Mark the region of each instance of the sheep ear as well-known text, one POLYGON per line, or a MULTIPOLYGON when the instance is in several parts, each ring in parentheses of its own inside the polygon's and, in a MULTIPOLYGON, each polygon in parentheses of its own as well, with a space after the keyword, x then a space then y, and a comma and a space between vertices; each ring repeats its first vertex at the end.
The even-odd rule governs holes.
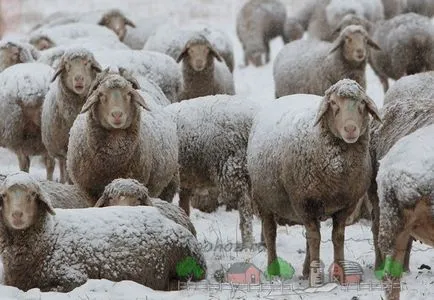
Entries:
POLYGON ((367 37, 367 44, 374 49, 377 50, 381 51, 382 50, 379 45, 375 42, 368 36, 367 37))
POLYGON ((136 25, 129 19, 125 17, 124 18, 125 25, 128 25, 132 27, 132 28, 136 28, 136 25))
POLYGON ((92 58, 91 62, 91 66, 95 71, 99 73, 100 72, 102 72, 102 68, 100 64, 97 62, 95 58, 92 58))
POLYGON ((187 53, 189 49, 190 48, 186 45, 177 58, 176 61, 178 63, 184 58, 187 53))
POLYGON ((133 85, 131 86, 135 89, 141 89, 140 85, 136 78, 129 72, 124 68, 122 67, 118 67, 119 72, 122 77, 123 77, 133 85))
POLYGON ((364 100, 367 106, 367 108, 369 112, 373 117, 376 120, 381 123, 382 123, 382 119, 379 112, 377 107, 375 103, 370 97, 366 96, 365 96, 364 100))
POLYGON ((146 110, 149 111, 151 111, 149 107, 146 103, 144 99, 140 94, 138 91, 134 90, 130 92, 134 101, 146 110))
POLYGON ((314 126, 318 125, 329 108, 329 101, 328 96, 324 96, 324 97, 321 102, 319 110, 317 115, 313 126, 314 126))
POLYGON ((51 82, 54 82, 57 77, 65 70, 65 62, 63 58, 62 57, 61 61, 60 61, 57 69, 51 80, 51 82))
POLYGON ((88 111, 93 105, 99 101, 99 94, 95 92, 90 96, 92 97, 89 97, 83 106, 81 112, 79 113, 84 113, 88 111))
POLYGON ((344 39, 343 38, 339 36, 335 41, 332 46, 331 51, 330 49, 329 54, 333 53, 334 52, 339 49, 339 48, 343 46, 344 42, 344 39))
POLYGON ((98 25, 102 25, 102 26, 106 25, 107 21, 107 16, 104 15, 100 20, 98 23, 98 25))
POLYGON ((48 198, 45 192, 39 191, 37 198, 38 202, 43 205, 47 212, 51 214, 51 215, 55 215, 56 214, 53 207, 52 207, 51 203, 48 198))
POLYGON ((103 194, 98 200, 94 206, 95 207, 102 207, 106 206, 106 200, 108 200, 107 197, 106 198, 103 194))

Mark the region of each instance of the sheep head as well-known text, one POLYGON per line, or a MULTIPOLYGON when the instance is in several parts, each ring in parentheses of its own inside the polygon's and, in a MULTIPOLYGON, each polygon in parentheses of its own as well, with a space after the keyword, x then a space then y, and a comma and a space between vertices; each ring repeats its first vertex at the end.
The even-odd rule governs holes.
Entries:
POLYGON ((94 57, 92 53, 85 49, 76 48, 65 51, 62 56, 52 80, 53 81, 60 75, 62 76, 62 80, 67 89, 78 95, 83 96, 87 95, 91 85, 98 72, 101 72, 101 67, 94 57))
POLYGON ((0 47, 0 72, 7 68, 11 66, 16 64, 21 63, 31 62, 35 60, 30 50, 25 48, 17 43, 8 41, 1 44, 0 47))
POLYGON ((223 60, 221 56, 215 48, 211 44, 203 35, 199 35, 199 37, 191 39, 187 42, 177 59, 178 64, 182 60, 187 60, 187 62, 195 71, 199 72, 205 69, 205 67, 213 62, 214 56, 218 61, 222 62, 223 60))
POLYGON ((98 24, 106 27, 115 32, 117 36, 118 36, 120 41, 123 41, 127 31, 126 26, 130 26, 134 28, 136 27, 134 23, 125 16, 120 10, 114 9, 106 12, 102 17, 98 24))
POLYGON ((136 180, 132 179, 116 179, 106 186, 102 195, 99 199, 95 205, 95 207, 112 206, 136 206, 141 205, 146 206, 150 206, 152 205, 151 201, 149 197, 148 190, 145 186, 136 180))
POLYGON ((103 127, 109 130, 120 129, 125 129, 130 127, 134 118, 137 114, 137 104, 147 110, 149 109, 143 98, 136 89, 140 87, 134 77, 123 69, 120 69, 120 73, 109 72, 109 69, 106 69, 97 77, 91 88, 91 93, 88 98, 82 109, 82 113, 94 108, 93 114, 103 127))
POLYGON ((41 36, 37 36, 30 39, 29 43, 33 45, 37 50, 43 50, 51 48, 57 45, 47 36, 43 35, 41 36))
POLYGON ((354 143, 368 130, 369 124, 369 113, 377 120, 381 122, 381 118, 374 102, 368 96, 360 85, 355 81, 348 79, 343 79, 332 86, 326 91, 320 106, 318 114, 314 124, 316 125, 323 121, 333 135, 344 140, 347 143, 354 143))
POLYGON ((39 183, 27 173, 23 172, 19 172, 14 174, 9 175, 0 186, 0 205, 3 219, 7 227, 16 230, 24 230, 30 227, 37 222, 42 210, 53 215, 55 214, 54 210, 49 199, 46 195, 40 188, 39 183))
POLYGON ((337 50, 341 49, 343 55, 346 60, 353 63, 359 64, 367 61, 368 46, 377 50, 382 50, 369 36, 366 30, 360 25, 349 25, 343 29, 338 37, 334 42, 330 51, 332 53, 337 50))

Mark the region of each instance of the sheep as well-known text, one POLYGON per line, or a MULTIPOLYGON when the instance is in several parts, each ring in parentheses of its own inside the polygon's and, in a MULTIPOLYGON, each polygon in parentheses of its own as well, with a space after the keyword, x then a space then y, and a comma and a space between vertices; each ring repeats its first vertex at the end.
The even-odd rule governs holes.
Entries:
POLYGON ((0 72, 4 71, 7 68, 13 65, 21 63, 34 62, 38 57, 38 52, 29 45, 16 41, 2 40, 0 43, 0 72))
POLYGON ((55 43, 49 37, 45 35, 33 35, 31 38, 30 36, 29 43, 32 45, 38 50, 42 51, 50 48, 55 47, 55 43))
POLYGON ((182 72, 184 83, 183 90, 179 98, 181 100, 195 98, 210 95, 222 94, 235 95, 235 86, 233 76, 227 67, 223 62, 222 58, 215 48, 209 42, 205 37, 201 36, 197 38, 189 40, 176 60, 178 63, 182 61, 182 72))
POLYGON ((49 197, 37 192, 28 193, 28 184, 23 185, 7 177, 0 188, 1 199, 0 236, 0 247, 4 269, 4 284, 14 286, 25 291, 37 287, 43 292, 49 291, 68 292, 83 284, 89 279, 105 279, 113 281, 131 280, 157 290, 167 290, 171 280, 184 279, 184 274, 176 274, 177 266, 187 260, 195 262, 196 271, 192 279, 199 280, 206 276, 206 264, 198 242, 192 233, 182 226, 167 218, 156 207, 120 207, 65 209, 53 208, 49 197), (27 198, 24 204, 20 195, 27 192, 27 198))
POLYGON ((332 44, 325 42, 310 40, 301 40, 295 41, 285 46, 279 53, 274 61, 273 70, 273 75, 275 83, 275 94, 276 98, 292 94, 302 93, 319 95, 323 95, 326 90, 341 79, 347 78, 355 80, 365 89, 366 85, 365 71, 368 57, 368 46, 375 49, 380 49, 378 45, 371 39, 365 29, 359 25, 350 25, 343 29, 339 36, 332 44))
POLYGON ((176 133, 176 126, 162 110, 155 109, 150 112, 146 101, 137 90, 140 86, 134 77, 122 68, 119 73, 111 72, 106 68, 103 73, 99 74, 79 115, 71 128, 67 157, 67 168, 73 183, 76 184, 92 198, 98 199, 104 191, 104 187, 114 179, 125 177, 136 179, 148 188, 150 197, 159 197, 166 201, 171 202, 179 187, 178 140, 176 133))
POLYGON ((179 204, 189 215, 190 209, 189 203, 193 192, 198 188, 218 189, 222 201, 231 204, 238 208, 240 217, 240 227, 242 238, 242 244, 243 248, 249 248, 253 242, 252 231, 252 212, 250 196, 250 182, 246 167, 246 155, 247 141, 254 115, 260 106, 252 101, 237 96, 223 95, 217 95, 198 98, 165 106, 164 111, 169 113, 176 122, 179 141, 179 156, 181 187, 179 204))
POLYGON ((290 18, 288 17, 285 22, 284 25, 284 32, 285 40, 289 42, 292 41, 297 40, 302 38, 304 34, 304 30, 302 26, 299 22, 299 21, 294 18, 290 18))
POLYGON ((383 5, 384 9, 384 15, 386 20, 390 19, 398 15, 403 12, 405 6, 404 4, 409 0, 382 0, 383 5))
POLYGON ((434 16, 434 2, 431 0, 404 0, 404 6, 403 13, 410 12, 418 13, 418 14, 426 16, 430 18, 434 16))
MULTIPOLYGON (((384 105, 382 109, 383 120, 383 124, 373 124, 371 131, 371 142, 370 149, 374 174, 373 179, 376 179, 378 168, 378 161, 382 159, 396 142, 402 138, 423 127, 434 124, 434 102, 432 101, 434 94, 432 83, 434 79, 434 71, 404 77, 397 81, 385 95, 384 105)), ((369 199, 372 204, 373 210, 373 214, 372 230, 374 239, 375 255, 375 267, 378 268, 384 259, 378 245, 379 215, 379 203, 376 180, 372 180, 369 190, 369 199)), ((403 267, 407 270, 409 265, 409 254, 403 267)), ((408 248, 411 249, 411 241, 408 248)))
POLYGON ((157 198, 151 198, 149 195, 148 189, 142 184, 136 180, 130 178, 128 179, 119 178, 114 180, 104 188, 104 191, 102 195, 95 204, 95 207, 101 207, 121 205, 124 206, 136 206, 140 205, 147 206, 153 206, 159 209, 160 212, 166 217, 189 230, 196 237, 196 231, 189 218, 183 210, 177 206, 157 198))
POLYGON ((120 11, 121 10, 116 9, 112 9, 108 11, 107 11, 102 15, 101 19, 98 23, 98 24, 106 27, 112 30, 119 38, 119 40, 123 41, 125 37, 127 30, 127 26, 134 28, 137 26, 120 11))
MULTIPOLYGON (((58 159, 60 171, 60 182, 63 183, 69 181, 68 175, 66 169, 66 156, 70 129, 74 121, 81 109, 84 103, 92 81, 96 78, 96 74, 101 71, 101 67, 94 57, 92 53, 85 49, 81 48, 72 48, 64 52, 64 53, 52 79, 52 83, 46 96, 42 108, 41 129, 42 141, 51 157, 58 159)), ((49 177, 52 178, 52 173, 49 177)))
POLYGON ((144 46, 144 50, 161 52, 170 56, 176 60, 179 56, 188 41, 203 36, 206 38, 217 51, 224 60, 230 71, 232 73, 234 69, 234 52, 231 40, 226 33, 218 29, 202 23, 192 23, 187 25, 181 26, 172 23, 168 23, 157 28, 153 34, 148 39, 144 46))
POLYGON ((326 1, 318 1, 315 6, 314 12, 312 14, 308 27, 309 36, 319 40, 332 41, 333 39, 333 34, 344 16, 348 14, 352 14, 365 19, 373 23, 384 19, 384 8, 381 0, 360 0, 356 1, 340 0, 328 0, 326 1))
POLYGON ((122 42, 130 48, 135 50, 139 50, 143 49, 148 39, 155 31, 159 27, 168 22, 168 19, 160 16, 161 17, 144 18, 138 19, 135 23, 137 26, 128 30, 122 42))
MULTIPOLYGON (((406 254, 406 249, 411 237, 419 240, 434 247, 434 124, 417 130, 397 142, 379 162, 379 168, 377 177, 378 193, 380 207, 379 234, 378 240, 381 251, 388 259, 392 259, 403 265, 406 254)), ((400 288, 398 274, 393 274, 386 268, 384 281, 397 284, 396 286, 386 288, 386 300, 399 300, 400 288)))
POLYGON ((385 93, 388 89, 388 77, 397 80, 403 76, 410 75, 421 72, 429 71, 434 69, 434 26, 429 18, 413 13, 407 14, 399 15, 387 21, 377 23, 372 32, 371 36, 374 40, 378 41, 381 51, 371 51, 369 54, 369 62, 375 72, 380 79, 385 93))
POLYGON ((280 0, 251 0, 246 2, 238 13, 236 19, 236 29, 237 35, 243 47, 244 55, 244 62, 246 66, 250 63, 256 66, 260 66, 264 64, 263 55, 265 55, 265 63, 270 62, 270 41, 276 37, 281 36, 284 43, 290 42, 284 30, 286 18, 286 7, 280 0))
POLYGON ((58 208, 85 208, 90 206, 90 204, 94 202, 83 192, 79 190, 76 186, 58 183, 59 182, 41 180, 36 182, 33 176, 28 173, 20 171, 21 172, 11 173, 7 175, 0 174, 0 186, 7 177, 12 181, 27 188, 26 193, 20 194, 24 197, 31 192, 37 192, 42 194, 46 197, 50 198, 53 207, 58 208))
POLYGON ((55 165, 54 160, 48 157, 47 151, 42 141, 41 132, 41 113, 45 95, 47 94, 54 71, 51 67, 38 63, 26 63, 13 65, 0 73, 0 84, 2 88, 0 91, 0 146, 5 147, 14 152, 17 156, 20 170, 28 172, 30 167, 30 156, 39 155, 43 155, 46 159, 47 179, 52 180, 53 170, 55 165))
POLYGON ((337 264, 345 258, 343 245, 346 219, 354 210, 360 198, 366 193, 370 183, 372 170, 369 149, 370 136, 369 132, 370 114, 377 120, 381 120, 375 103, 366 94, 362 87, 353 80, 343 79, 330 87, 323 98, 315 95, 294 95, 281 98, 262 110, 256 115, 250 134, 247 150, 247 168, 251 178, 253 201, 257 205, 261 217, 268 254, 268 264, 273 263, 277 257, 276 252, 276 220, 282 218, 296 224, 303 224, 307 232, 308 253, 303 268, 303 275, 308 276, 311 262, 319 261, 320 222, 331 216, 333 220, 333 231, 334 259, 337 264))

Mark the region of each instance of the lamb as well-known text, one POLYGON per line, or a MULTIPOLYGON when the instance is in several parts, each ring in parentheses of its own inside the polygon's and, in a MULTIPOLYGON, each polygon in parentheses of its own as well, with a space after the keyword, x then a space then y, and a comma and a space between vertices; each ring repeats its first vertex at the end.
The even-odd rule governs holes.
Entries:
POLYGON ((259 105, 240 97, 227 95, 218 95, 198 98, 169 105, 163 109, 170 114, 177 124, 177 131, 179 139, 179 157, 181 185, 180 200, 179 204, 189 215, 190 209, 190 199, 195 189, 202 188, 212 189, 217 188, 223 201, 238 208, 240 217, 240 227, 242 238, 242 244, 243 248, 249 248, 253 242, 252 231, 252 211, 250 195, 250 181, 246 166, 246 151, 248 138, 254 114, 259 110, 259 105))
MULTIPOLYGON (((386 259, 392 259, 403 265, 406 254, 406 249, 411 237, 418 239, 434 248, 434 124, 419 129, 398 141, 381 160, 376 180, 378 187, 378 195, 380 203, 380 213, 379 246, 386 259)), ((398 274, 392 274, 390 269, 385 268, 385 281, 397 284, 394 288, 386 288, 386 300, 399 300, 400 288, 398 274)))
POLYGON ((231 40, 226 33, 220 30, 203 23, 192 23, 184 26, 180 26, 176 24, 170 23, 158 27, 152 35, 148 39, 143 49, 145 50, 161 52, 170 56, 176 60, 183 50, 188 41, 199 37, 204 36, 217 51, 224 60, 230 71, 232 73, 234 69, 234 52, 231 40))
POLYGON ((312 40, 301 40, 295 41, 285 46, 279 53, 274 61, 273 72, 275 84, 275 92, 276 98, 292 94, 302 93, 319 95, 323 95, 326 90, 341 79, 347 78, 355 80, 365 89, 366 85, 365 71, 368 57, 368 46, 375 49, 380 49, 378 45, 371 39, 365 29, 359 25, 350 25, 343 29, 339 36, 333 44, 312 40))
MULTIPOLYGON (((50 156, 58 159, 60 171, 60 182, 63 183, 69 181, 68 175, 66 169, 66 156, 68 147, 69 131, 74 121, 81 109, 84 103, 91 84, 95 78, 97 73, 101 71, 101 67, 94 57, 92 53, 85 49, 79 48, 71 48, 64 53, 53 77, 51 85, 43 103, 42 112, 41 128, 42 140, 50 156)), ((51 173, 48 178, 53 178, 51 173)))
POLYGON ((149 190, 149 195, 171 202, 179 187, 178 142, 175 125, 163 111, 156 109, 150 112, 146 102, 137 90, 140 86, 133 76, 121 68, 120 73, 110 72, 108 68, 96 78, 87 100, 71 129, 67 157, 67 167, 73 183, 77 185, 91 197, 97 199, 102 195, 105 186, 117 178, 133 178, 145 185, 149 190))
POLYGON ((102 195, 95 204, 95 207, 116 206, 116 205, 127 206, 136 206, 140 205, 147 206, 155 206, 165 217, 186 228, 196 237, 196 231, 189 218, 183 210, 177 206, 157 198, 151 198, 149 195, 148 189, 142 184, 136 180, 130 178, 126 179, 119 178, 114 180, 106 186, 102 195))
POLYGON ((312 14, 308 27, 308 33, 312 38, 328 41, 333 41, 333 34, 344 16, 348 14, 352 14, 365 19, 373 23, 384 19, 384 8, 381 0, 360 0, 356 1, 338 0, 328 0, 324 1, 318 1, 315 6, 314 12, 312 14))
POLYGON ((237 15, 236 22, 236 27, 237 35, 243 47, 244 53, 244 62, 246 66, 250 63, 256 66, 260 66, 264 64, 263 55, 265 55, 265 63, 270 62, 270 41, 276 37, 281 36, 284 43, 290 42, 284 30, 286 18, 286 7, 280 0, 251 0, 245 3, 237 15))
POLYGON ((0 174, 0 185, 8 178, 12 182, 25 188, 25 193, 17 194, 17 198, 21 196, 23 198, 32 193, 39 193, 43 194, 43 197, 49 197, 54 208, 86 208, 93 202, 86 194, 79 190, 76 186, 58 183, 53 181, 37 181, 28 173, 20 171, 21 172, 12 173, 7 175, 0 174))
POLYGON ((0 188, 1 199, 0 236, 0 246, 4 268, 4 283, 26 291, 33 288, 38 288, 42 291, 68 292, 83 284, 89 279, 107 279, 113 281, 131 280, 157 290, 167 290, 172 280, 183 279, 183 274, 178 276, 176 271, 178 264, 190 260, 194 261, 196 269, 192 280, 203 279, 206 273, 206 264, 198 242, 192 233, 182 226, 167 218, 155 207, 117 207, 70 209, 53 209, 50 198, 41 193, 29 193, 24 204, 17 195, 28 192, 27 185, 17 184, 14 179, 6 178, 0 188))
POLYGON ((41 113, 45 95, 47 94, 54 71, 51 67, 38 63, 26 63, 13 65, 0 73, 0 85, 2 88, 0 91, 0 146, 7 148, 12 151, 17 155, 20 170, 28 172, 30 167, 30 156, 41 155, 45 157, 47 176, 47 180, 53 180, 52 176, 55 164, 54 160, 49 157, 46 149, 42 141, 41 132, 41 113))
POLYGON ((397 80, 404 76, 422 72, 429 71, 434 69, 434 26, 429 18, 413 13, 407 14, 399 15, 387 21, 377 23, 371 35, 374 40, 378 41, 381 51, 371 51, 369 54, 369 62, 375 72, 380 79, 385 93, 388 89, 388 77, 397 80))
POLYGON ((13 65, 21 63, 34 62, 38 57, 38 52, 29 45, 16 41, 2 40, 0 43, 0 72, 4 71, 7 68, 13 65))
POLYGON ((370 136, 369 132, 370 114, 377 120, 381 120, 374 102, 366 94, 362 87, 353 80, 343 79, 330 87, 323 98, 315 95, 294 95, 282 98, 260 111, 255 118, 250 135, 247 150, 247 168, 251 178, 253 201, 257 205, 261 217, 268 254, 268 265, 277 259, 276 248, 276 220, 282 219, 306 226, 308 251, 303 270, 303 276, 308 276, 311 262, 319 260, 320 233, 319 228, 321 221, 333 216, 333 230, 334 260, 337 264, 344 259, 344 240, 345 222, 354 210, 360 198, 366 193, 370 183, 372 170, 369 148, 370 136))
POLYGON ((227 67, 222 61, 224 60, 217 51, 204 36, 199 37, 188 41, 177 59, 178 63, 182 61, 182 71, 184 83, 183 90, 179 99, 182 100, 200 97, 210 95, 222 94, 235 95, 235 86, 233 76, 227 67))

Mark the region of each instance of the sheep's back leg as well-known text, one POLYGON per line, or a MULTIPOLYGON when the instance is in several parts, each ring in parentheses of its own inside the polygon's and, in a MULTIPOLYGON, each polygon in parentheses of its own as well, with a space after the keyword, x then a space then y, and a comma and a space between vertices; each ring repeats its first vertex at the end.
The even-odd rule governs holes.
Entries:
POLYGON ((309 266, 310 268, 310 264, 314 261, 318 261, 319 263, 320 257, 320 243, 321 239, 320 226, 320 222, 317 220, 306 220, 305 224, 304 225, 306 229, 306 236, 308 244, 309 256, 309 266))
POLYGON ((187 188, 181 188, 181 190, 179 194, 179 207, 180 207, 185 211, 188 216, 190 215, 190 199, 192 195, 192 190, 187 188))
POLYGON ((310 274, 310 251, 309 244, 306 238, 306 248, 305 259, 303 265, 302 275, 302 279, 308 279, 310 274))
POLYGON ((347 210, 346 210, 333 214, 333 221, 332 238, 334 250, 334 262, 339 263, 345 259, 344 254, 345 229, 347 217, 349 215, 347 210))
MULTIPOLYGON (((277 260, 276 244, 277 226, 274 217, 272 213, 263 213, 262 215, 261 213, 262 225, 262 230, 264 234, 265 243, 267 248, 268 263, 268 267, 269 266, 277 260)), ((280 270, 275 270, 277 274, 272 274, 275 275, 280 275, 280 270)))
POLYGON ((240 228, 242 239, 242 245, 243 249, 250 249, 253 245, 253 228, 252 224, 253 214, 251 200, 247 193, 244 193, 239 199, 238 204, 238 208, 240 219, 240 228))
POLYGON ((62 158, 58 158, 59 163, 60 177, 60 183, 65 183, 69 180, 66 167, 66 159, 62 158))
POLYGON ((29 172, 30 164, 30 160, 29 156, 25 155, 22 151, 20 151, 16 153, 18 159, 19 165, 20 170, 25 172, 29 172))
POLYGON ((55 159, 54 159, 47 154, 45 154, 43 158, 44 159, 44 163, 46 168, 46 172, 47 180, 52 181, 53 181, 53 177, 55 166, 55 159))

